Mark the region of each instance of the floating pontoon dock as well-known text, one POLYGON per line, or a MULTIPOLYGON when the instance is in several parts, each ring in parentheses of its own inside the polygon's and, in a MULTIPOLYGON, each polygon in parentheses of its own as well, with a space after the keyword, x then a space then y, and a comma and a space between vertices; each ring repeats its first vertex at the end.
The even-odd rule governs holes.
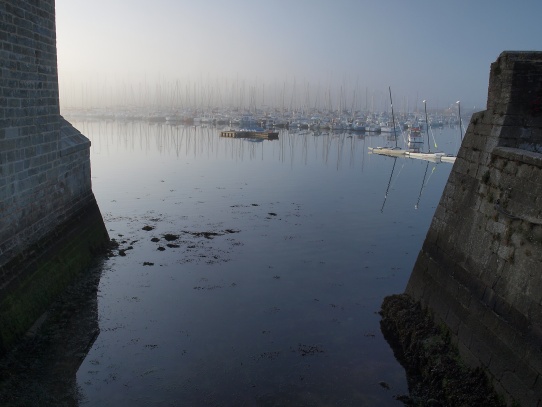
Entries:
POLYGON ((227 130, 220 133, 221 137, 238 138, 251 138, 266 139, 271 140, 278 139, 278 132, 270 131, 264 131, 266 130, 261 131, 241 130, 227 130))

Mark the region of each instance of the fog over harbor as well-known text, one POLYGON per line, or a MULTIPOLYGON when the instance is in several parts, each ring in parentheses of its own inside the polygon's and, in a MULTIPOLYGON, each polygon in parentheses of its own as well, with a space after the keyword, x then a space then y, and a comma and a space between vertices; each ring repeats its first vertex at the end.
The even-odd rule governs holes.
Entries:
MULTIPOLYGON (((222 138, 215 127, 175 125, 160 122, 83 120, 72 123, 90 138, 93 188, 111 238, 119 243, 118 253, 103 264, 97 299, 99 333, 75 375, 82 406, 112 406, 183 405, 200 406, 400 406, 394 396, 407 393, 405 374, 379 329, 379 311, 383 296, 403 291, 450 171, 451 164, 370 154, 368 147, 386 144, 390 135, 379 134, 281 129, 277 140, 222 138)), ((435 128, 435 142, 444 151, 455 152, 459 141, 458 127, 435 128)))
POLYGON ((391 85, 395 103, 402 111, 416 111, 424 98, 432 109, 445 109, 460 99, 464 110, 482 110, 486 103, 488 66, 504 49, 527 50, 539 48, 542 29, 537 21, 542 9, 540 2, 524 0, 520 3, 479 1, 435 2, 426 1, 404 2, 312 1, 224 2, 207 0, 199 2, 161 0, 152 3, 144 1, 108 1, 56 0, 59 79, 62 108, 135 106, 170 107, 276 107, 286 109, 313 107, 337 109, 344 107, 380 111, 390 104, 386 93, 391 85))
MULTIPOLYGON (((471 114, 486 108, 490 65, 505 50, 540 49, 542 5, 541 1, 434 1, 284 0, 253 1, 183 0, 56 0, 58 67, 60 113, 69 121, 62 126, 61 155, 72 150, 71 139, 84 140, 85 172, 111 242, 110 250, 93 271, 88 305, 61 301, 76 316, 68 330, 61 306, 47 346, 37 357, 21 357, 55 374, 36 374, 38 398, 52 387, 71 405, 109 407, 161 405, 222 406, 381 406, 414 405, 417 400, 405 368, 381 325, 384 298, 404 292, 441 202, 450 200, 448 179, 464 162, 464 138, 471 114), (70 360, 58 337, 85 345, 70 369, 64 369, 70 360)), ((492 178, 493 172, 478 166, 477 177, 492 178)), ((488 208, 500 205, 488 192, 488 208)), ((21 398, 36 398, 31 392, 21 391, 21 398)), ((467 142, 477 127, 474 120, 469 130, 467 142)), ((16 385, 25 381, 13 376, 16 385)))

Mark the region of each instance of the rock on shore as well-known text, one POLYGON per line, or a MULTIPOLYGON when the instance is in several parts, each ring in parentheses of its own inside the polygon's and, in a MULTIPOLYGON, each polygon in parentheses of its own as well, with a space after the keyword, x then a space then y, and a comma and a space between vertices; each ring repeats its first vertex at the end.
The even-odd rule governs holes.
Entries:
POLYGON ((406 371, 410 395, 396 397, 407 406, 471 406, 502 407, 506 405, 493 389, 485 373, 480 369, 471 369, 462 364, 457 348, 452 344, 447 331, 435 324, 430 314, 421 308, 420 304, 411 299, 407 294, 389 296, 384 299, 380 313, 382 317, 381 329, 386 339, 392 348, 396 357, 406 371))

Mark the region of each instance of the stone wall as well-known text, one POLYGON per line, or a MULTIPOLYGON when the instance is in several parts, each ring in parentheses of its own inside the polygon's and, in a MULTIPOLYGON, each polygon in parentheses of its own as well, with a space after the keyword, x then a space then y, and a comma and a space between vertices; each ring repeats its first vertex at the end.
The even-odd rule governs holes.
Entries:
MULTIPOLYGON (((41 252, 54 239, 50 234, 59 231, 75 217, 85 213, 93 217, 96 224, 102 231, 87 245, 87 249, 108 238, 100 214, 93 208, 96 204, 91 188, 89 148, 91 143, 59 115, 55 14, 55 0, 10 0, 0 2, 0 319, 2 323, 0 343, 21 333, 7 335, 5 328, 13 313, 7 299, 13 300, 12 295, 25 296, 21 289, 29 284, 27 279, 35 273, 36 267, 28 269, 29 260, 39 258, 41 252)), ((34 308, 26 305, 22 307, 27 313, 34 308)), ((38 313, 44 309, 41 305, 31 312, 38 313)), ((36 316, 23 315, 25 320, 30 320, 36 316)), ((63 288, 61 283, 55 290, 63 288)))
POLYGON ((60 147, 60 118, 59 114, 54 1, 9 1, 0 3, 0 66, 1 70, 0 89, 1 94, 0 107, 0 200, 1 204, 0 233, 0 266, 5 264, 18 249, 31 243, 35 235, 43 235, 53 220, 57 200, 61 194, 58 178, 61 164, 60 147))
POLYGON ((407 287, 407 292, 426 306, 449 328, 464 360, 471 366, 482 366, 487 370, 495 387, 511 404, 514 400, 524 406, 542 406, 542 52, 503 52, 491 67, 487 109, 473 116, 407 287))

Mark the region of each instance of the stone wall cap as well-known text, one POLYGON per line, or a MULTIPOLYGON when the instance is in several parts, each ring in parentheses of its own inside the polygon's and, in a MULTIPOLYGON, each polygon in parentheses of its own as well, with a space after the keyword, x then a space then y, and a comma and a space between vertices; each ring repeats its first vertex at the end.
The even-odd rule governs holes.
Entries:
POLYGON ((526 150, 516 148, 508 147, 495 147, 492 152, 493 155, 503 158, 522 162, 523 163, 541 168, 542 168, 542 154, 526 150))
POLYGON ((534 50, 530 51, 504 51, 500 54, 498 58, 506 59, 510 61, 517 61, 542 60, 542 51, 537 51, 534 50))
POLYGON ((76 153, 78 151, 89 149, 91 144, 89 139, 88 139, 83 135, 80 132, 61 116, 60 118, 61 126, 60 132, 61 136, 60 141, 60 152, 61 156, 66 156, 70 154, 76 153))

